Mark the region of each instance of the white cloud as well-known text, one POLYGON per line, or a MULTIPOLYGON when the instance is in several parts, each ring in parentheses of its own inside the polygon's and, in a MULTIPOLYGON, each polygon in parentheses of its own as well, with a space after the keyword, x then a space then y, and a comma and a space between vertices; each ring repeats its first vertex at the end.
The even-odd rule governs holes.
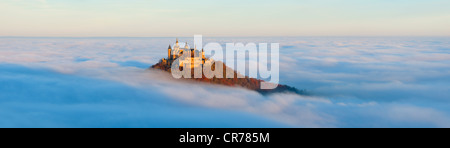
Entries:
MULTIPOLYGON (((263 96, 255 92, 243 89, 203 84, 194 82, 173 81, 169 74, 162 72, 145 70, 145 64, 149 66, 165 56, 165 50, 170 42, 165 38, 130 38, 126 39, 104 38, 76 39, 62 38, 0 38, 0 68, 4 69, 0 74, 0 81, 7 82, 0 94, 1 118, 12 122, 2 122, 0 126, 9 127, 31 126, 28 122, 39 121, 36 126, 100 126, 89 122, 97 118, 110 122, 120 122, 124 124, 105 124, 112 126, 126 126, 137 127, 146 125, 134 123, 139 121, 160 127, 164 124, 150 124, 149 119, 157 119, 163 122, 185 120, 203 126, 209 126, 198 122, 207 122, 214 126, 230 126, 191 115, 178 113, 186 110, 190 113, 203 115, 216 120, 222 118, 203 112, 213 112, 233 121, 233 124, 244 121, 246 116, 269 123, 274 126, 313 127, 393 127, 399 126, 424 127, 448 127, 450 122, 449 111, 444 108, 435 106, 435 102, 443 102, 440 106, 448 106, 450 77, 448 51, 450 43, 442 38, 433 39, 429 42, 421 38, 348 38, 329 38, 325 39, 315 38, 272 38, 255 40, 272 40, 286 47, 281 50, 281 81, 301 89, 307 89, 316 96, 302 96, 290 94, 279 94, 268 96, 263 96), (81 113, 94 113, 88 118, 78 118, 82 121, 71 124, 72 120, 64 119, 64 114, 76 115, 81 113), (117 120, 111 115, 109 119, 100 117, 118 113, 117 120), (65 108, 59 107, 54 102, 65 104, 65 108), (4 65, 6 63, 13 64, 12 68, 4 65), (106 105, 99 105, 92 102, 99 102, 106 105), (157 109, 152 111, 147 105, 157 109), (106 110, 96 110, 96 106, 106 110), (243 118, 233 119, 235 115, 243 118), (26 68, 14 68, 20 65, 26 68), (38 120, 43 117, 49 120, 38 120), (25 117, 20 119, 16 115, 25 117), (421 101, 428 102, 423 105, 421 101)), ((218 41, 225 42, 236 39, 217 38, 218 41)), ((245 126, 257 125, 266 126, 254 122, 245 126)), ((169 124, 176 127, 184 124, 169 124)), ((243 41, 253 41, 247 38, 243 41)))

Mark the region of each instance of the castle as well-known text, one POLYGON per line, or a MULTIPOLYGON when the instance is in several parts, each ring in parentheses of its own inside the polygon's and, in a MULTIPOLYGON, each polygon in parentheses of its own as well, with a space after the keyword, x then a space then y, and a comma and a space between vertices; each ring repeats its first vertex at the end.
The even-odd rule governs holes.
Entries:
MULTIPOLYGON (((192 78, 196 81, 214 84, 218 84, 228 86, 238 86, 252 90, 256 91, 264 95, 268 95, 268 94, 285 92, 294 93, 302 95, 307 93, 303 90, 299 90, 294 87, 292 87, 285 85, 281 85, 276 83, 268 82, 256 78, 252 78, 249 76, 242 75, 236 71, 231 68, 227 66, 223 62, 219 61, 214 61, 211 57, 207 59, 203 48, 200 52, 196 47, 192 48, 186 43, 183 49, 180 45, 177 38, 176 43, 173 47, 169 45, 169 47, 167 50, 167 58, 164 58, 154 65, 151 66, 151 69, 157 69, 172 73, 172 76, 177 79, 182 78, 192 78), (200 68, 203 71, 199 71, 200 68), (271 87, 267 87, 268 84, 271 87), (180 70, 178 72, 177 68, 180 70)), ((273 79, 272 75, 270 79, 273 79)))
POLYGON ((180 67, 188 67, 189 63, 191 68, 194 68, 199 66, 203 67, 207 59, 206 59, 203 48, 200 57, 200 53, 196 48, 190 48, 187 41, 183 49, 180 47, 178 39, 177 38, 175 46, 172 48, 169 44, 168 51, 168 55, 167 59, 163 58, 161 62, 166 65, 172 65, 177 59, 180 67))

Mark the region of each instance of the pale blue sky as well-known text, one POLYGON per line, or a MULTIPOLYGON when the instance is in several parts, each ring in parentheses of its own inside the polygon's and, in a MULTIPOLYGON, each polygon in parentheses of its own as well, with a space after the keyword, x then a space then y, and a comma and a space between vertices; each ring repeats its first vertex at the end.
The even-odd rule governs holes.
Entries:
POLYGON ((450 0, 444 0, 226 0, 91 0, 0 0, 0 36, 48 36, 71 37, 116 36, 145 37, 162 36, 192 36, 196 34, 202 34, 206 36, 450 36, 450 0))

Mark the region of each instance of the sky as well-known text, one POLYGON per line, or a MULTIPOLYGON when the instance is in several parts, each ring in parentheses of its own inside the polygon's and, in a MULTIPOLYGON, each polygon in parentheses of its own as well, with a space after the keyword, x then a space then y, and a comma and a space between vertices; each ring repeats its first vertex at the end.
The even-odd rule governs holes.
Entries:
POLYGON ((446 0, 226 0, 197 0, 193 1, 179 0, 0 0, 0 36, 53 37, 187 37, 199 34, 206 36, 450 36, 450 1, 446 0))

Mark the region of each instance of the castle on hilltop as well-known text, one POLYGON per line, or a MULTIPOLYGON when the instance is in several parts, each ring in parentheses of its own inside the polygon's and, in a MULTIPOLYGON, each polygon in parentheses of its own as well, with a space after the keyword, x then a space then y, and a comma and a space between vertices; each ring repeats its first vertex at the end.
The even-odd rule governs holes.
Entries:
POLYGON ((189 63, 191 68, 194 68, 199 66, 203 67, 207 59, 206 59, 203 48, 201 52, 196 49, 196 47, 192 48, 191 49, 186 41, 184 48, 180 47, 178 39, 176 39, 176 43, 174 47, 172 48, 170 44, 168 50, 168 57, 161 60, 162 63, 169 66, 173 64, 177 59, 180 67, 188 67, 189 63))
POLYGON ((157 63, 151 66, 150 69, 155 69, 164 71, 172 74, 176 79, 183 78, 187 79, 191 78, 195 81, 207 83, 216 84, 233 87, 237 86, 251 90, 259 92, 260 94, 267 95, 275 93, 284 93, 282 92, 294 93, 302 95, 307 93, 303 90, 299 90, 294 87, 286 86, 288 85, 272 84, 277 86, 275 89, 265 89, 267 88, 262 86, 268 84, 266 83, 273 84, 256 78, 252 78, 248 76, 242 75, 236 71, 231 68, 227 66, 223 62, 219 61, 215 61, 211 58, 206 58, 205 53, 203 49, 200 51, 195 48, 190 48, 187 43, 181 48, 177 38, 176 43, 173 47, 169 45, 169 47, 167 50, 167 58, 163 58, 157 63), (203 71, 198 71, 200 67, 203 71), (177 67, 180 71, 176 70, 177 67), (181 76, 179 75, 182 70, 181 76))

